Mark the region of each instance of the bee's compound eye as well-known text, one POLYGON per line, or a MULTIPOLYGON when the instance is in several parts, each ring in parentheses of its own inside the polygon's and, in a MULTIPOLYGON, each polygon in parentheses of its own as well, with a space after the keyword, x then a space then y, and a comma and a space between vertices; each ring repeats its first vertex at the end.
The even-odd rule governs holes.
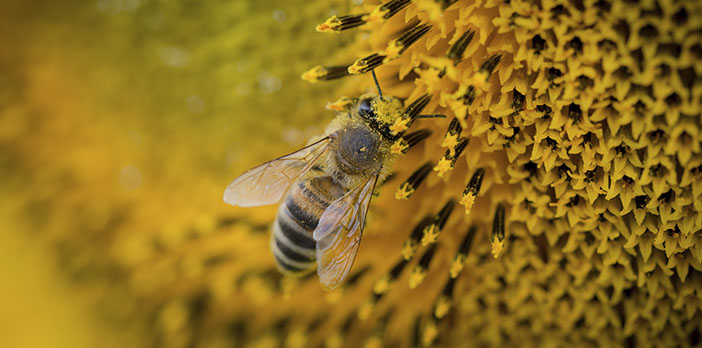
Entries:
POLYGON ((365 118, 370 118, 373 116, 373 112, 370 98, 367 98, 360 101, 358 109, 359 113, 365 118))

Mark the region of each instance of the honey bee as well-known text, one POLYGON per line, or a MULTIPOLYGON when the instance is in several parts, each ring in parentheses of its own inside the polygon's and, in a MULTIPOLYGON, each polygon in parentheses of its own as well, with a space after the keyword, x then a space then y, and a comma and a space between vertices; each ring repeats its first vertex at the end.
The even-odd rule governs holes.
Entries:
POLYGON ((404 111, 402 101, 393 97, 383 97, 378 85, 378 95, 367 94, 353 100, 329 125, 324 136, 313 140, 310 144, 299 150, 248 170, 229 184, 224 193, 223 201, 234 206, 251 207, 278 203, 282 200, 272 227, 271 248, 279 270, 284 274, 302 276, 312 272, 316 268, 322 287, 328 291, 337 288, 348 276, 358 251, 370 202, 377 184, 384 181, 389 174, 397 152, 392 150, 393 144, 406 139, 405 145, 413 145, 429 136, 430 132, 426 130, 409 134, 403 138, 404 130, 396 131, 391 130, 398 120, 413 120, 419 117, 434 117, 438 115, 418 116, 419 110, 404 111))

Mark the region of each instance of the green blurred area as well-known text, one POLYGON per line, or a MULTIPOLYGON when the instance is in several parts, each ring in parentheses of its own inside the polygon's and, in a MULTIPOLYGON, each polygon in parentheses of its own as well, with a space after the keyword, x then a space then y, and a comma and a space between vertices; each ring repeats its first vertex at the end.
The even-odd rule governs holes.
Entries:
POLYGON ((72 347, 145 346, 149 329, 130 317, 140 303, 121 290, 131 264, 144 258, 125 236, 147 237, 165 244, 204 220, 204 224, 229 211, 221 202, 221 191, 234 176, 254 164, 300 147, 313 134, 319 133, 332 115, 323 105, 345 93, 340 82, 312 85, 298 78, 302 72, 317 64, 345 63, 342 47, 354 37, 316 34, 313 26, 335 12, 348 12, 349 1, 197 1, 101 0, 93 1, 20 1, 0 3, 0 190, 3 196, 0 206, 0 316, 0 347, 72 347))

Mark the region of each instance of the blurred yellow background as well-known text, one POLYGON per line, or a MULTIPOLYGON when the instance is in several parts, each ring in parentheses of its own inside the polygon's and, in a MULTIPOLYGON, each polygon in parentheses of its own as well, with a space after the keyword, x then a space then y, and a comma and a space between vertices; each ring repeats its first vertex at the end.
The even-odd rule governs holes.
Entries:
MULTIPOLYGON (((147 339, 136 314, 141 303, 128 296, 132 274, 126 274, 149 257, 154 243, 166 248, 216 225, 217 220, 233 211, 220 201, 227 183, 247 167, 300 146, 333 116, 322 107, 339 95, 339 83, 312 85, 300 80, 299 75, 313 65, 330 60, 345 40, 314 33, 314 25, 336 11, 348 11, 348 1, 320 1, 311 6, 305 1, 257 1, 71 0, 67 1, 3 1, 0 8, 0 193, 0 347, 96 347, 144 345, 147 339)), ((264 210, 263 217, 245 216, 256 224, 267 224, 271 211, 264 210)))

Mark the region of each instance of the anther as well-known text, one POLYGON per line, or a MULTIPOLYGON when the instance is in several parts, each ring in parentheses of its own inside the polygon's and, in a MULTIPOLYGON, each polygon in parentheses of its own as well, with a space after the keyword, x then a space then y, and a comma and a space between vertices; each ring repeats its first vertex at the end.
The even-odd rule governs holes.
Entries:
POLYGON ((451 156, 455 156, 455 149, 459 142, 461 132, 463 130, 458 119, 454 118, 451 122, 441 144, 442 147, 448 148, 451 156))
POLYGON ((423 181, 431 170, 431 164, 427 162, 412 173, 408 179, 400 185, 398 189, 395 194, 395 198, 399 200, 405 200, 409 198, 419 186, 423 181))
POLYGON ((418 285, 422 283, 425 278, 432 259, 437 247, 436 243, 430 245, 420 259, 419 262, 412 270, 409 277, 409 288, 412 289, 416 288, 418 285))
POLYGON ((504 228, 505 220, 505 215, 504 206, 500 203, 496 206, 496 210, 493 221, 492 231, 490 237, 490 242, 492 246, 492 253, 495 258, 499 256, 502 251, 504 247, 505 233, 504 228))
POLYGON ((478 168, 472 176, 463 193, 462 199, 459 203, 463 205, 465 209, 466 214, 469 214, 471 209, 480 190, 485 171, 484 168, 478 168))
POLYGON ((433 169, 439 177, 443 177, 444 174, 450 170, 453 169, 458 158, 468 144, 468 139, 464 138, 452 149, 447 149, 443 156, 436 165, 433 169))
POLYGON ((475 31, 471 30, 468 30, 460 36, 458 40, 450 47, 447 53, 447 57, 453 60, 454 66, 460 63, 463 58, 463 55, 467 47, 470 43, 474 37, 475 31))
POLYGON ((405 241, 401 252, 404 259, 407 261, 411 260, 415 254, 420 241, 423 235, 423 232, 426 227, 432 224, 433 218, 432 216, 425 216, 415 227, 409 237, 405 241))
POLYGON ((342 31, 360 26, 366 23, 364 17, 368 15, 364 13, 365 14, 351 15, 345 15, 339 17, 335 15, 328 19, 323 23, 316 26, 316 31, 320 32, 331 33, 338 33, 342 31))
POLYGON ((453 210, 456 203, 454 199, 450 199, 442 208, 438 214, 434 216, 434 219, 430 225, 424 228, 421 243, 425 246, 436 242, 438 238, 439 234, 445 225, 450 215, 453 210))
POLYGON ((349 75, 347 65, 333 66, 326 67, 319 65, 310 69, 302 74, 301 78, 306 81, 313 83, 341 78, 349 75))
POLYGON ((397 140, 391 147, 391 153, 396 154, 406 154, 409 150, 411 148, 427 138, 433 133, 427 129, 423 129, 405 135, 397 140))
POLYGON ((468 231, 464 237, 454 258, 452 262, 449 270, 450 278, 457 278, 460 274, 464 267, 465 261, 467 258, 475 235, 477 230, 477 226, 471 225, 468 231))
POLYGON ((455 284, 455 278, 449 278, 443 289, 441 294, 438 299, 435 305, 433 315, 436 320, 441 320, 448 313, 450 309, 453 304, 453 292, 455 284))
POLYGON ((419 24, 404 32, 397 38, 389 42, 385 51, 386 57, 383 62, 386 63, 398 57, 414 43, 427 33, 432 27, 430 24, 419 24))
POLYGON ((375 53, 368 56, 359 59, 352 64, 347 70, 349 74, 360 74, 368 72, 374 69, 383 64, 383 60, 384 60, 386 56, 378 53, 375 53))
POLYGON ((392 0, 380 5, 374 9, 371 13, 364 18, 365 21, 370 22, 382 22, 390 18, 406 7, 412 0, 392 0))

